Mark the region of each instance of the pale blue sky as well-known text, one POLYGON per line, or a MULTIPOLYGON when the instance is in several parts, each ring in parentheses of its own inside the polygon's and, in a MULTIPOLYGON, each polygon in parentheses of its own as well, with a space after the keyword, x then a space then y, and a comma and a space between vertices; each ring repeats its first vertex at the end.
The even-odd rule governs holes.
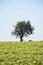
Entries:
POLYGON ((26 39, 26 41, 30 39, 35 40, 43 40, 43 0, 0 0, 0 41, 19 41, 19 38, 15 38, 17 37, 11 35, 11 31, 13 30, 13 25, 14 25, 19 21, 26 20, 24 21, 30 20, 32 25, 35 27, 34 34, 28 37, 24 38, 25 41, 26 39))

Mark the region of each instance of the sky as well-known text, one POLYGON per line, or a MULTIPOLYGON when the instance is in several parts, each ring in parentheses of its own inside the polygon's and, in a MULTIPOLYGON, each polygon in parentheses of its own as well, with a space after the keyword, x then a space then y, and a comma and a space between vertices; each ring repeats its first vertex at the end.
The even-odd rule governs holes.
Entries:
POLYGON ((19 21, 24 21, 22 20, 28 21, 28 19, 31 23, 33 27, 34 26, 35 29, 33 33, 34 33, 34 34, 27 37, 22 38, 25 40, 23 41, 28 41, 30 39, 34 41, 38 41, 43 40, 43 0, 0 0, 0 41, 18 41, 21 39, 14 37, 16 36, 12 36, 11 33, 12 32, 14 28, 13 25, 17 25, 15 24, 19 21))

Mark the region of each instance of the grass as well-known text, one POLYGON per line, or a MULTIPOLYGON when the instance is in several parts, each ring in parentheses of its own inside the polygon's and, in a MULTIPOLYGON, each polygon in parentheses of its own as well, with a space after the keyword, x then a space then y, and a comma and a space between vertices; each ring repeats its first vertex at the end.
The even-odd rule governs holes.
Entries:
POLYGON ((43 41, 41 42, 0 42, 0 65, 43 65, 43 41))

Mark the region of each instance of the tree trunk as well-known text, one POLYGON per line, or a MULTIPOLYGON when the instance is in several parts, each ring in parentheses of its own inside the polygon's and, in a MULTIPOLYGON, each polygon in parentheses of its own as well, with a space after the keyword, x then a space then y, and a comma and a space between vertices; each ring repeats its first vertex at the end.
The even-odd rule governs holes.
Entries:
POLYGON ((22 35, 20 38, 20 42, 24 41, 23 40, 22 37, 23 39, 22 35))

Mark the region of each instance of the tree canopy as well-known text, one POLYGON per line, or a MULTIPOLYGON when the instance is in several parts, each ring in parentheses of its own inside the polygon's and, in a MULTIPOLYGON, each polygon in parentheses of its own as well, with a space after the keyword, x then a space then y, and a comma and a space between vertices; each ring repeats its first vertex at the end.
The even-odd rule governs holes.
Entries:
POLYGON ((17 23, 14 30, 12 31, 12 35, 16 35, 16 37, 19 37, 21 42, 23 41, 23 37, 26 36, 33 34, 34 27, 31 25, 30 21, 24 22, 26 21, 19 21, 21 22, 17 22, 17 23))

